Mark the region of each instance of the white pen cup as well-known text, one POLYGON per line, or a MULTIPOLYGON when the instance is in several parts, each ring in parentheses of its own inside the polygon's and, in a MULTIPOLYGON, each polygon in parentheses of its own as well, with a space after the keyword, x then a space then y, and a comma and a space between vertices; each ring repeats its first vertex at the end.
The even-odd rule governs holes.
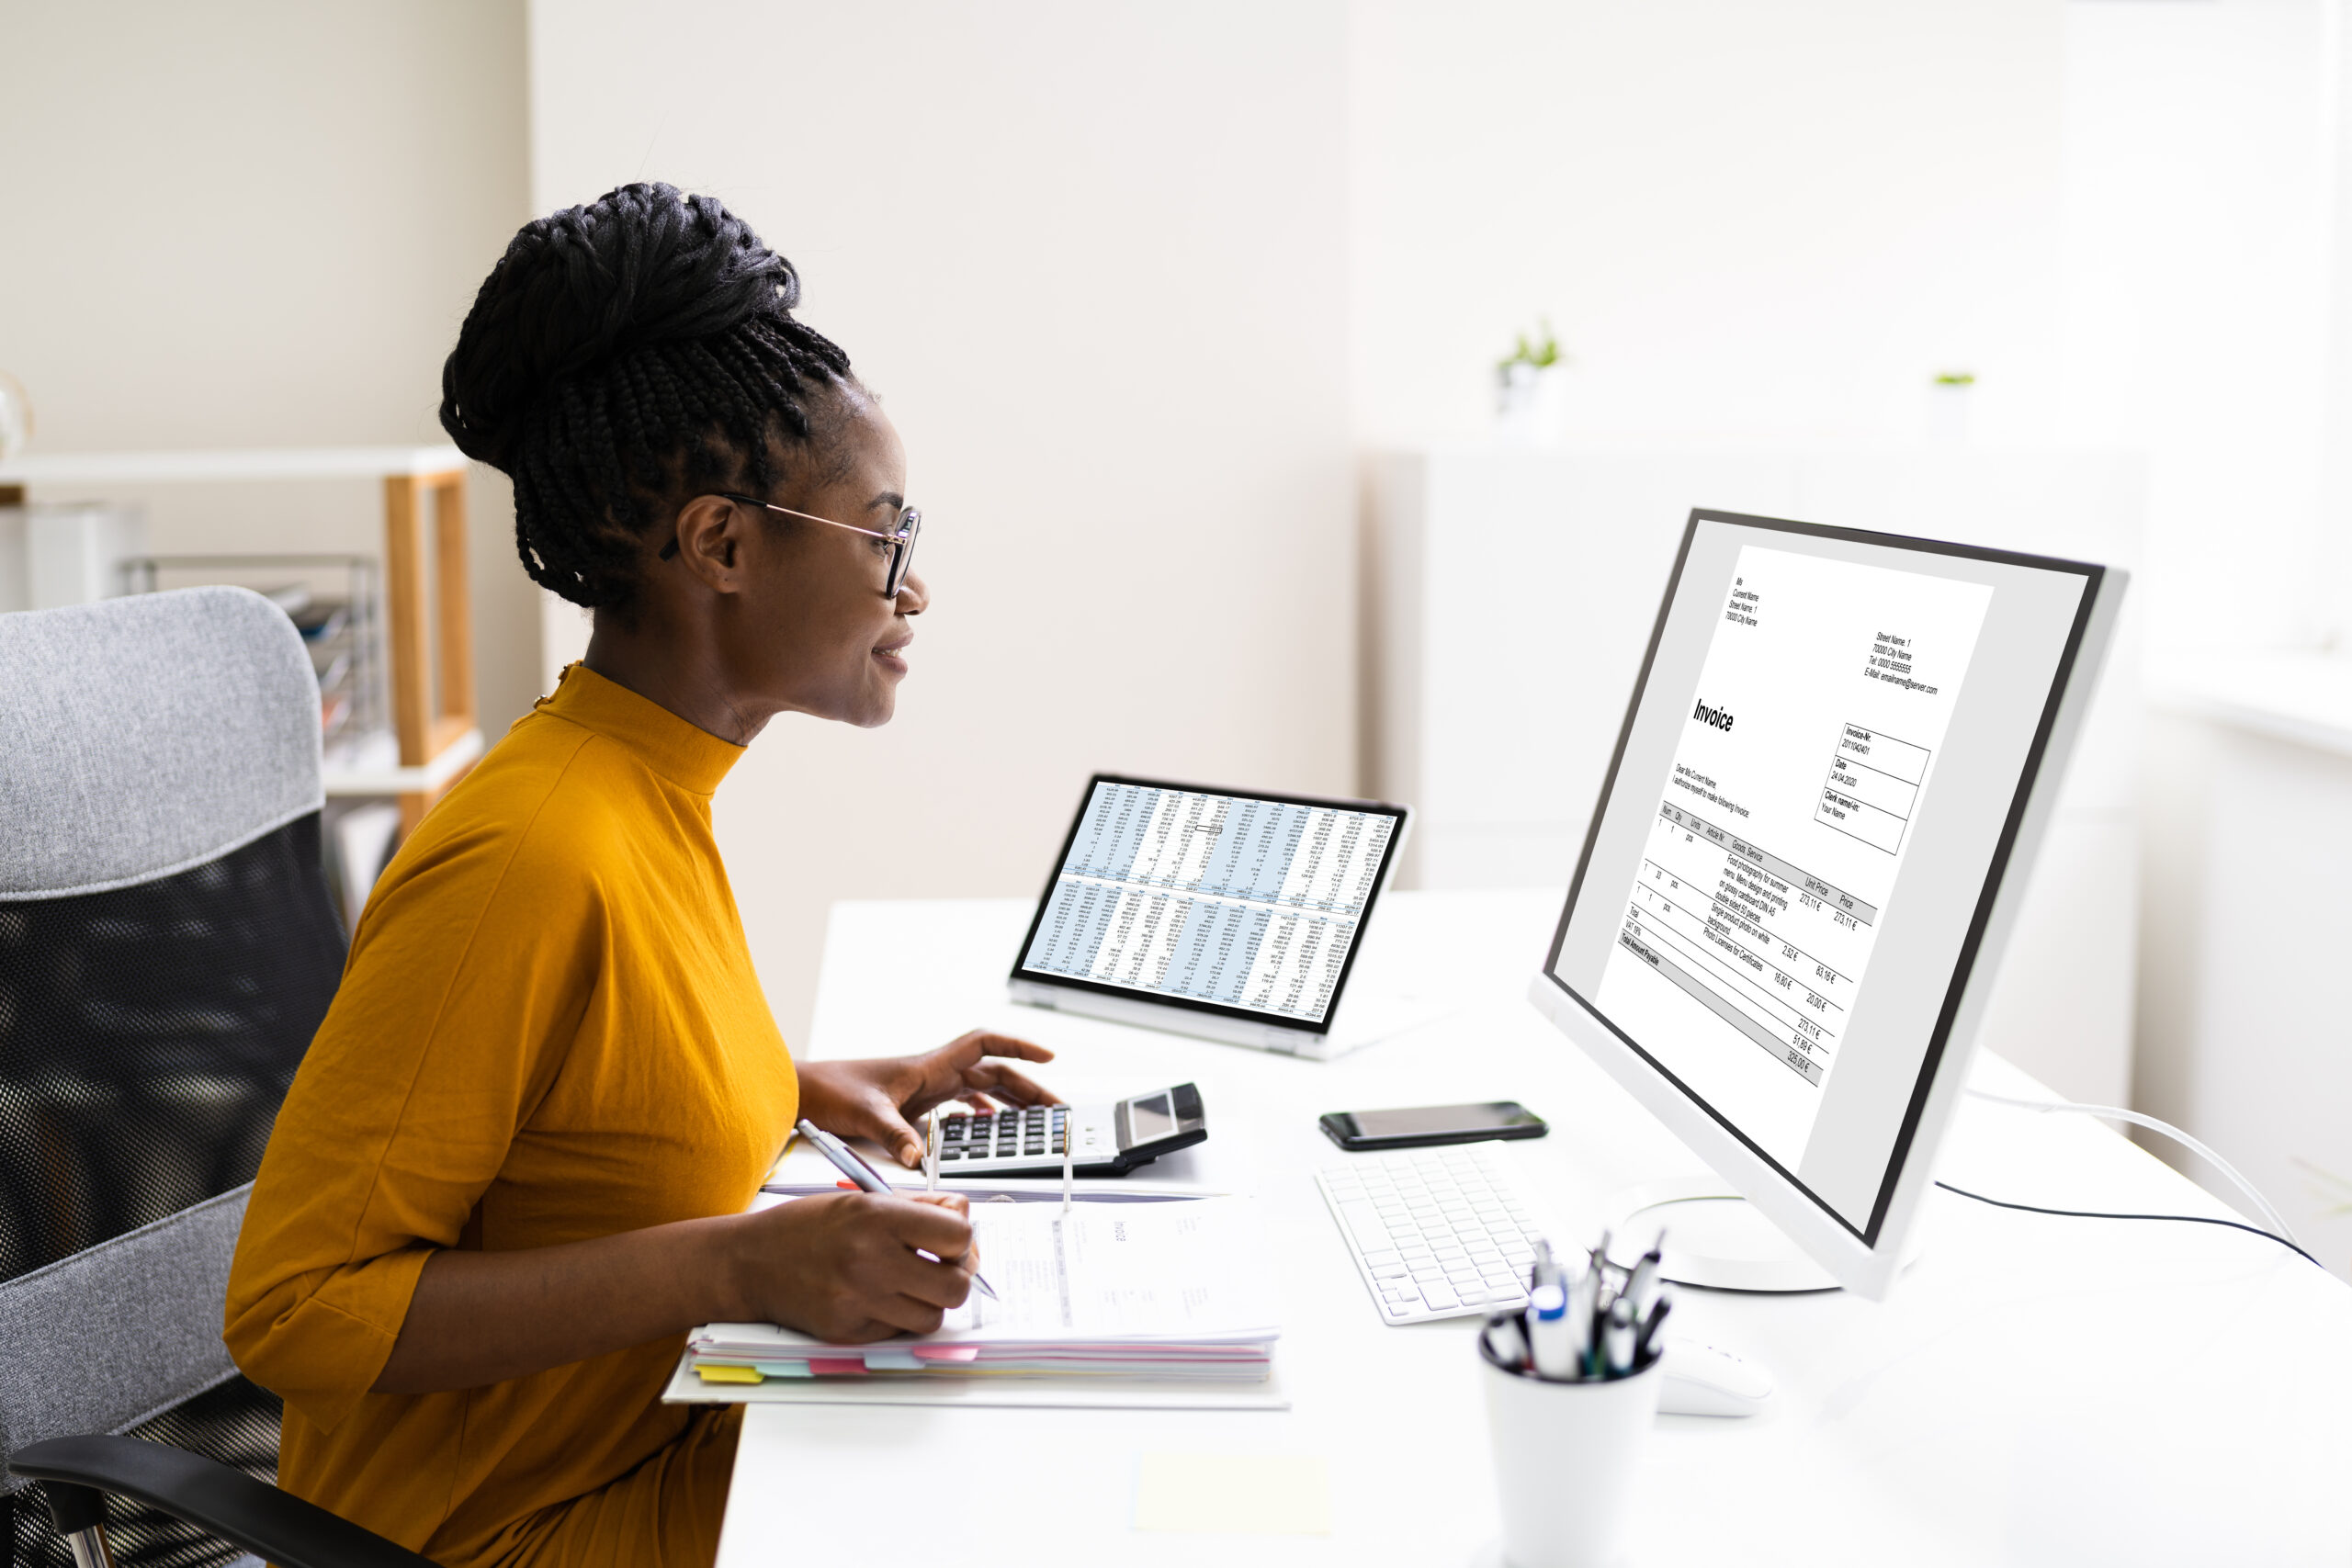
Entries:
POLYGON ((1615 1379, 1559 1382, 1498 1365, 1480 1335, 1479 1360, 1488 1414, 1503 1529, 1503 1561, 1510 1568, 1602 1568, 1616 1562, 1634 1483, 1659 1405, 1663 1357, 1654 1357, 1641 1371, 1615 1379))

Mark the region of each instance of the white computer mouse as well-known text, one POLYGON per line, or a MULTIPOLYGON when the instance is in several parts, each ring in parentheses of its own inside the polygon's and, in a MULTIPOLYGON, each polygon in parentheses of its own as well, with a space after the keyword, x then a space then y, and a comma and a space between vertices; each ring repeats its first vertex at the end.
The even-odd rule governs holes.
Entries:
POLYGON ((1665 1344, 1660 1413, 1715 1416, 1747 1416, 1758 1413, 1775 1393, 1775 1382, 1762 1368, 1722 1349, 1694 1339, 1668 1335, 1665 1344))

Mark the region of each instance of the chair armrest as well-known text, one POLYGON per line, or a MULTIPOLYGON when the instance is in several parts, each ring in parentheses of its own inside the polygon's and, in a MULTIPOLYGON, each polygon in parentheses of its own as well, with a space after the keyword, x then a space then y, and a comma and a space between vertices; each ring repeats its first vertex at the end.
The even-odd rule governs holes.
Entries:
POLYGON ((136 1499, 285 1568, 436 1568, 430 1561, 344 1518, 237 1471, 163 1443, 124 1437, 80 1436, 37 1442, 7 1456, 7 1469, 21 1477, 95 1489, 136 1499))

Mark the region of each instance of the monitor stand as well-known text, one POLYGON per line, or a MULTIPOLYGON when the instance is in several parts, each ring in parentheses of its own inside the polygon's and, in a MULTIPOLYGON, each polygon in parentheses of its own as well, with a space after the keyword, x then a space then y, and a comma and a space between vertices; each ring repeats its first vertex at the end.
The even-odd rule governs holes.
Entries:
POLYGON ((1627 1267, 1651 1247, 1663 1231, 1668 1244, 1662 1250, 1660 1275, 1671 1282, 1705 1288, 1770 1293, 1820 1292, 1839 1289, 1836 1279, 1792 1243, 1773 1223, 1715 1178, 1700 1176, 1629 1187, 1616 1195, 1611 1246, 1611 1260, 1627 1267))

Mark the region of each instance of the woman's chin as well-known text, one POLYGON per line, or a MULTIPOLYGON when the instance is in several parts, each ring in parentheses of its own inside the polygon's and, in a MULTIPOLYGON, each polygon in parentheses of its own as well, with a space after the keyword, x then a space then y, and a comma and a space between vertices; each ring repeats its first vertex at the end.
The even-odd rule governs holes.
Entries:
POLYGON ((895 682, 891 682, 864 695, 846 720, 857 728, 873 728, 886 725, 894 717, 896 694, 895 682))

